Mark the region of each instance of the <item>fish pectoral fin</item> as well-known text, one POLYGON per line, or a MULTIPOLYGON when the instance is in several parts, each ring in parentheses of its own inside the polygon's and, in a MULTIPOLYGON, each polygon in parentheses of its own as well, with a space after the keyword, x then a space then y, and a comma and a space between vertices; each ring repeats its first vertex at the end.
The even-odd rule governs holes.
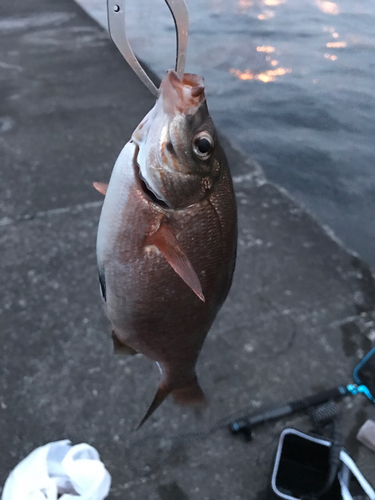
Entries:
POLYGON ((93 185, 94 188, 101 193, 101 194, 106 195, 107 190, 109 185, 101 182, 94 182, 93 185))
POLYGON ((173 269, 181 278, 203 302, 205 302, 205 298, 203 294, 201 283, 190 262, 170 228, 166 224, 162 223, 157 231, 152 236, 148 238, 146 244, 151 244, 156 246, 173 269))
POLYGON ((112 331, 112 338, 114 353, 117 354, 134 355, 138 353, 135 349, 128 345, 124 342, 119 339, 115 331, 112 331))

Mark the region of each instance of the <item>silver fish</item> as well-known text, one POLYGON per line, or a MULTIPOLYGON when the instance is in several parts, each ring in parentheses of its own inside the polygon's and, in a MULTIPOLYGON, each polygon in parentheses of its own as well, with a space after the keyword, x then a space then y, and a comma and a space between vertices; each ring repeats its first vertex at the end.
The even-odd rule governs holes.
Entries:
POLYGON ((156 104, 138 126, 116 161, 108 187, 100 182, 93 185, 105 195, 98 229, 97 254, 100 282, 106 313, 111 323, 115 347, 131 354, 138 352, 159 363, 162 373, 162 380, 154 399, 140 425, 145 421, 170 393, 177 403, 192 404, 203 402, 205 398, 196 378, 195 367, 201 347, 215 317, 230 289, 235 264, 237 233, 237 219, 235 198, 228 164, 207 107, 202 77, 186 73, 181 81, 171 69, 162 82, 156 104))

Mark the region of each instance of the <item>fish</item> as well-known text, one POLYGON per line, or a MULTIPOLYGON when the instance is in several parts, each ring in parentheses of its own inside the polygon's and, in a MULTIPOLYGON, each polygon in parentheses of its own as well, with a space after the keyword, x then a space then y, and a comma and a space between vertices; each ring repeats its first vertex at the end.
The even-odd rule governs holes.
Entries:
POLYGON ((158 363, 162 377, 155 396, 139 426, 145 422, 169 394, 181 405, 203 404, 206 399, 197 379, 195 366, 205 338, 231 287, 236 258, 237 238, 237 208, 229 166, 207 106, 203 77, 185 72, 181 80, 175 71, 169 70, 161 83, 155 105, 137 127, 115 163, 108 186, 103 183, 94 183, 94 187, 105 196, 99 222, 97 238, 97 257, 100 287, 106 314, 112 326, 112 337, 115 351, 131 355, 139 353, 158 363))

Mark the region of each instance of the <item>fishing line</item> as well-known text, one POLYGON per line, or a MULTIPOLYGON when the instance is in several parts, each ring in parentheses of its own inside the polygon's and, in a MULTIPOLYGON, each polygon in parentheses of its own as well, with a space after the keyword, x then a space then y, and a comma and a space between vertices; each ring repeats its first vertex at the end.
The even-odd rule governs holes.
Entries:
MULTIPOLYGON (((167 436, 159 433, 149 434, 129 443, 126 449, 127 465, 138 477, 148 477, 158 470, 168 459, 173 453, 178 451, 178 446, 183 443, 200 440, 202 441, 216 432, 222 429, 229 430, 233 420, 240 415, 248 412, 254 409, 254 405, 250 404, 224 416, 218 420, 206 430, 181 433, 174 434, 167 436), (153 440, 157 441, 165 445, 169 440, 170 444, 169 449, 157 449, 165 454, 163 457, 153 461, 142 467, 138 467, 134 465, 134 457, 137 448, 153 440)), ((280 400, 275 403, 269 403, 264 406, 261 412, 257 411, 254 415, 265 415, 265 418, 260 420, 259 423, 265 423, 268 421, 267 416, 278 404, 284 406, 286 403, 280 400)), ((147 457, 143 457, 143 461, 147 461, 147 457)), ((152 448, 155 450, 156 446, 152 448)))
MULTIPOLYGON (((203 440, 221 429, 227 429, 232 419, 241 414, 249 411, 254 408, 251 404, 234 411, 221 418, 206 430, 198 431, 193 431, 166 436, 162 434, 150 434, 142 437, 137 440, 130 442, 126 449, 127 465, 135 474, 141 477, 146 477, 150 475, 160 468, 177 449, 180 444, 191 441, 203 440), (143 467, 138 467, 134 466, 134 454, 136 449, 147 442, 147 441, 156 440, 164 444, 168 441, 171 443, 169 450, 163 450, 165 454, 163 457, 148 464, 143 467)), ((148 457, 144 457, 144 461, 146 461, 148 457)))
MULTIPOLYGON (((153 473, 178 449, 178 445, 185 442, 200 440, 202 441, 220 429, 228 429, 234 434, 242 433, 248 442, 252 439, 251 434, 253 427, 301 411, 307 411, 329 401, 351 395, 362 394, 368 397, 371 401, 375 402, 374 391, 375 383, 375 347, 361 361, 354 370, 353 376, 357 384, 344 385, 302 398, 293 400, 286 403, 268 405, 259 411, 247 414, 253 408, 251 404, 228 414, 218 420, 206 430, 186 432, 168 436, 160 434, 150 434, 130 443, 126 449, 127 465, 137 476, 146 477, 153 473), (155 446, 151 448, 158 453, 162 453, 165 455, 141 467, 135 466, 135 453, 140 446, 151 440, 159 441, 159 447, 155 446), (239 414, 245 414, 241 418, 234 420, 239 414)), ((150 457, 142 457, 145 461, 150 457)))

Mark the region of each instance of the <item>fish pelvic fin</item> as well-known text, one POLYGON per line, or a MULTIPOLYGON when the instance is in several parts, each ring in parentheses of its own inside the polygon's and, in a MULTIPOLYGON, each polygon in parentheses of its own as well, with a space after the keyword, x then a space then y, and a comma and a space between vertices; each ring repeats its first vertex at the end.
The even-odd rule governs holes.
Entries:
POLYGON ((166 223, 162 223, 157 231, 147 239, 146 244, 155 245, 173 269, 198 297, 201 301, 205 302, 205 298, 203 294, 201 283, 188 258, 171 230, 166 223))
POLYGON ((111 336, 112 336, 113 348, 115 354, 135 355, 139 352, 130 346, 123 341, 119 339, 115 331, 113 329, 111 336))
POLYGON ((161 404, 166 398, 169 394, 171 392, 170 389, 162 384, 160 384, 158 388, 157 392, 152 402, 137 428, 137 430, 138 430, 161 404))
POLYGON ((198 382, 196 375, 187 383, 183 386, 177 389, 174 389, 171 393, 176 403, 183 405, 202 405, 207 403, 206 398, 198 382))
POLYGON ((100 182, 94 182, 93 185, 94 188, 99 192, 105 196, 108 188, 108 184, 107 184, 100 182))

